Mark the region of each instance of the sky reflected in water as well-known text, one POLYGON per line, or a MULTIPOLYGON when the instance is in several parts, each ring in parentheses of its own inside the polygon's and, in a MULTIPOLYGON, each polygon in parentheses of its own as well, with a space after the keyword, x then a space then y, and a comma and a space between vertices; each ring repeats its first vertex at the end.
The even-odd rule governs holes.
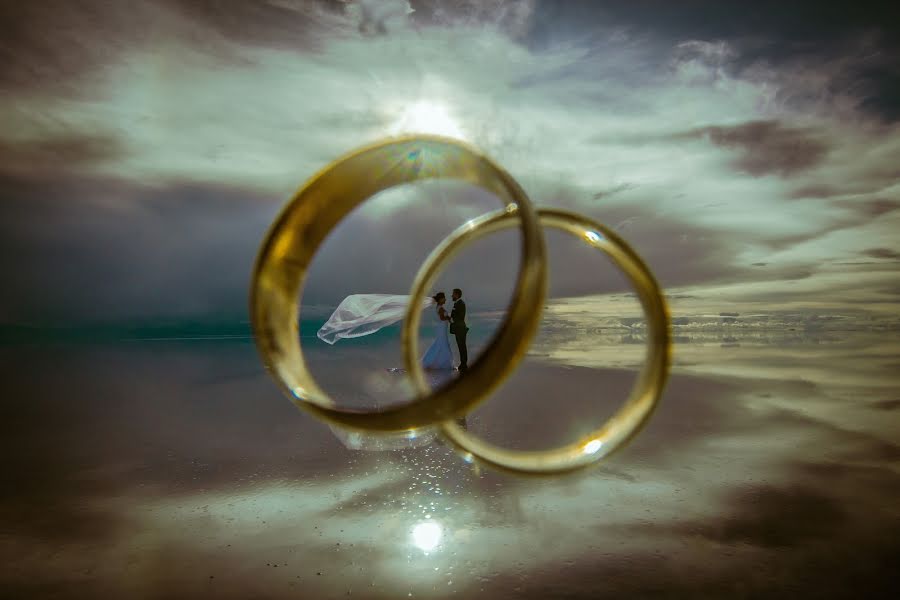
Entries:
MULTIPOLYGON (((693 596, 831 594, 840 589, 873 594, 897 583, 893 562, 898 550, 898 374, 895 331, 806 329, 765 334, 728 323, 689 333, 690 325, 677 326, 676 365, 662 404, 642 434, 598 469, 558 479, 520 479, 477 468, 437 441, 394 450, 358 451, 324 425, 295 410, 264 373, 251 340, 126 342, 115 344, 5 345, 1 363, 9 399, 4 405, 4 461, 11 483, 2 494, 4 587, 13 594, 146 596, 295 597, 593 597, 604 594, 693 596)), ((497 395, 469 416, 469 428, 497 443, 524 448, 549 447, 600 423, 629 389, 635 373, 624 364, 640 333, 594 332, 556 343, 553 333, 572 325, 561 312, 548 318, 542 343, 497 395)), ((387 373, 395 340, 310 351, 310 361, 325 386, 375 403, 404 387, 402 377, 387 373)))

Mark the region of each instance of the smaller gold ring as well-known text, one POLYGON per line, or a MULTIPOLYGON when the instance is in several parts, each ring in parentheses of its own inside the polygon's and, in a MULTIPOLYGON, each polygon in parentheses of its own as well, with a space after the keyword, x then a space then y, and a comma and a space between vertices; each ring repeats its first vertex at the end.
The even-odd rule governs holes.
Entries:
MULTIPOLYGON (((580 215, 558 210, 540 209, 538 215, 541 224, 568 232, 608 254, 634 285, 646 316, 648 358, 627 401, 604 425, 573 443, 554 449, 538 451, 520 451, 501 448, 474 436, 451 420, 441 423, 442 434, 462 453, 498 469, 521 474, 557 474, 585 468, 608 456, 632 438, 646 422, 659 400, 668 376, 671 358, 669 313, 662 291, 649 269, 635 251, 613 231, 601 224, 580 215)), ((432 253, 421 267, 413 285, 411 307, 419 305, 443 264, 468 243, 515 224, 514 213, 499 211, 478 218, 455 230, 432 253)), ((403 325, 404 361, 418 394, 426 394, 429 388, 418 360, 417 328, 420 315, 408 309, 403 325)), ((492 381, 482 381, 487 376, 478 370, 480 360, 474 363, 459 383, 477 375, 480 385, 491 385, 492 381)), ((523 298, 516 298, 513 307, 520 305, 523 298)), ((516 366, 509 363, 508 372, 516 366)))

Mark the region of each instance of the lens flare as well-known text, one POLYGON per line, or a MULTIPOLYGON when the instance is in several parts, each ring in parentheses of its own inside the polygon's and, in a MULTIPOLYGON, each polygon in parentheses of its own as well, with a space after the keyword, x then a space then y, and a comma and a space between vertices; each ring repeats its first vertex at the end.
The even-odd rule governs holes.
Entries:
POLYGON ((585 454, 591 454, 595 453, 600 450, 602 446, 602 442, 596 439, 591 441, 584 445, 583 452, 585 454))

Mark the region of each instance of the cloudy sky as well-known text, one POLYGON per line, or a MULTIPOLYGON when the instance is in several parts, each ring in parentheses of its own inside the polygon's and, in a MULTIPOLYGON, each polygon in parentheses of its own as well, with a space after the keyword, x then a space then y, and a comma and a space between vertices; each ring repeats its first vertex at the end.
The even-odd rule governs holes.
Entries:
MULTIPOLYGON (((3 3, 0 36, 0 193, 2 264, 7 283, 0 305, 2 323, 40 325, 164 319, 244 319, 250 271, 257 247, 276 212, 309 175, 352 148, 400 132, 427 131, 462 137, 489 153, 517 177, 537 204, 580 210, 617 228, 644 255, 667 289, 737 289, 730 301, 850 303, 891 311, 896 308, 900 212, 898 45, 886 28, 890 11, 873 3, 801 3, 685 2, 418 1, 107 2, 3 3)), ((433 185, 384 193, 340 226, 318 256, 303 302, 330 307, 352 292, 405 293, 421 260, 440 237, 464 220, 497 204, 469 188, 433 185)), ((446 284, 462 282, 481 309, 502 306, 516 262, 513 236, 484 243, 509 252, 471 251, 446 284)), ((577 245, 551 241, 556 297, 620 290, 622 281, 586 277, 577 245)))

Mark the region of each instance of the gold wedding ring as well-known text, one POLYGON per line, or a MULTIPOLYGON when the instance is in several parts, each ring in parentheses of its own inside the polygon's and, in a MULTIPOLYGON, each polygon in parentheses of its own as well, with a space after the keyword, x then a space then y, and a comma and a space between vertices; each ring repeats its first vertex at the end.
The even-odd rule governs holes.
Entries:
MULTIPOLYGON (((632 283, 636 290, 646 316, 648 358, 627 401, 604 425, 587 436, 561 448, 542 451, 515 451, 492 445, 474 436, 453 421, 448 420, 441 424, 441 433, 464 454, 496 468, 522 474, 556 474, 580 469, 597 462, 619 448, 637 433, 653 411, 661 395, 668 375, 670 363, 670 328, 668 311, 661 289, 649 269, 633 249, 614 232, 601 224, 580 215, 558 210, 541 209, 538 214, 541 225, 562 230, 607 253, 632 283)), ((405 364, 417 393, 423 396, 429 392, 429 387, 418 359, 418 329, 421 311, 412 309, 419 306, 442 266, 467 244, 495 232, 515 225, 517 219, 513 212, 499 211, 478 217, 460 227, 443 240, 424 262, 414 281, 402 331, 402 338, 405 364)), ((490 346, 459 381, 475 380, 480 385, 490 386, 493 378, 502 379, 518 366, 512 362, 486 368, 491 350, 490 346)), ((543 305, 539 300, 516 295, 514 306, 528 303, 537 314, 543 305)))
POLYGON ((338 159, 311 178, 285 207, 265 237, 254 269, 250 302, 250 313, 257 344, 267 368, 295 405, 328 422, 349 428, 383 432, 417 429, 464 415, 488 396, 523 356, 538 327, 541 313, 533 306, 542 306, 546 292, 547 271, 544 241, 535 211, 525 193, 509 174, 477 150, 456 140, 434 136, 418 135, 379 142, 338 159), (303 286, 314 254, 332 229, 357 206, 379 192, 398 185, 429 179, 454 179, 474 184, 499 197, 505 212, 520 224, 522 259, 515 287, 514 298, 528 298, 528 302, 515 301, 479 363, 473 366, 468 377, 458 378, 432 393, 426 393, 409 403, 374 413, 338 409, 335 403, 316 383, 305 362, 301 348, 298 323, 303 286))
POLYGON ((618 235, 601 224, 577 214, 547 208, 536 212, 523 190, 509 174, 477 150, 456 140, 434 136, 417 135, 383 141, 356 151, 328 165, 301 188, 272 225, 262 245, 253 274, 250 309, 256 341, 266 367, 296 406, 333 425, 372 432, 395 432, 437 425, 444 437, 466 456, 499 469, 524 474, 554 474, 576 470, 596 463, 630 440, 647 420, 661 397, 670 367, 670 326, 667 306, 658 283, 636 252, 618 235), (417 395, 411 403, 375 412, 343 410, 317 385, 303 358, 298 325, 303 286, 314 254, 332 229, 356 207, 380 191, 402 184, 429 179, 455 179, 474 184, 497 196, 505 208, 471 220, 446 237, 426 259, 414 280, 401 335, 405 362, 417 395), (518 366, 537 331, 546 294, 547 264, 542 225, 562 230, 607 253, 634 285, 646 316, 648 358, 628 399, 612 418, 591 434, 563 447, 545 451, 518 451, 501 448, 476 437, 452 421, 471 411, 518 366), (497 333, 465 374, 432 392, 418 359, 418 331, 422 301, 442 266, 468 243, 517 224, 522 232, 522 259, 513 294, 514 299, 497 333))

